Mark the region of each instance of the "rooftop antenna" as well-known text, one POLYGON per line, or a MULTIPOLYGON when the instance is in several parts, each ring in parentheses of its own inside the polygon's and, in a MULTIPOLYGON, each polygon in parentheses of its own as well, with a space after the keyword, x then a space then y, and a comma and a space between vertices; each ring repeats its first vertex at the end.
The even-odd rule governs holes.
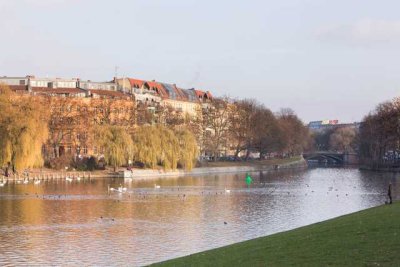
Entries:
POLYGON ((117 66, 115 66, 115 78, 119 77, 118 76, 118 71, 119 67, 117 66))

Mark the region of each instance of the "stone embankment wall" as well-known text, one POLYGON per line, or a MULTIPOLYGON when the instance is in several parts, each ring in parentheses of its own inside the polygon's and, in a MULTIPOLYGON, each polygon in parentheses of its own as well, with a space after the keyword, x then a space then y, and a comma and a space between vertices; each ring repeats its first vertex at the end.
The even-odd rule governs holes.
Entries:
POLYGON ((253 172, 260 171, 272 171, 276 170, 297 169, 303 169, 308 167, 307 162, 303 159, 301 160, 285 164, 277 165, 243 166, 221 167, 207 167, 195 168, 190 171, 178 170, 174 171, 152 170, 133 170, 133 179, 142 178, 148 178, 171 177, 190 176, 214 174, 233 173, 253 172))

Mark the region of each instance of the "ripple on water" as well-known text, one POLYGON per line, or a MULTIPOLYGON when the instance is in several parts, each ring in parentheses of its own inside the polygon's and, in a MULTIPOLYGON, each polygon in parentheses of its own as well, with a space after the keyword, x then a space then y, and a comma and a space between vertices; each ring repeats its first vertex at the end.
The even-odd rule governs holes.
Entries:
POLYGON ((134 181, 126 185, 128 189, 126 194, 107 193, 108 186, 117 187, 124 182, 118 179, 94 179, 89 183, 80 183, 50 182, 35 186, 30 184, 25 186, 15 185, 6 186, 0 189, 0 266, 28 265, 33 266, 64 265, 112 266, 143 265, 193 253, 291 229, 331 218, 384 203, 387 186, 390 180, 394 186, 395 193, 400 192, 396 176, 376 173, 366 173, 351 169, 313 169, 302 172, 290 172, 256 173, 252 174, 254 182, 251 188, 247 188, 242 174, 164 179, 155 180, 161 186, 160 190, 154 188, 155 181, 134 181), (225 194, 225 188, 231 189, 231 194, 225 194))

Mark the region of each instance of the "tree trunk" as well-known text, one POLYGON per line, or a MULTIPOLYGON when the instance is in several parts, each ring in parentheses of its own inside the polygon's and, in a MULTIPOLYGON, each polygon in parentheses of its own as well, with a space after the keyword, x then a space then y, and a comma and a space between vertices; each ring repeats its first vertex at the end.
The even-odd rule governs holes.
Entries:
POLYGON ((239 145, 236 149, 234 157, 234 159, 236 162, 238 158, 238 154, 240 153, 240 148, 239 145))

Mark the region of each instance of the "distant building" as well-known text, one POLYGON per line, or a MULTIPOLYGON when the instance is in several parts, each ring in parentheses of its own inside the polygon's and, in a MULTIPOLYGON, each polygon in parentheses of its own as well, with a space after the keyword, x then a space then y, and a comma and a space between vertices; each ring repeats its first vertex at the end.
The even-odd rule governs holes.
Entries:
POLYGON ((357 122, 353 123, 339 123, 339 121, 337 120, 323 120, 319 121, 313 121, 308 124, 308 128, 313 132, 322 132, 328 130, 332 130, 339 128, 350 127, 354 128, 358 130, 360 123, 357 122))
POLYGON ((24 93, 30 93, 34 95, 64 96, 65 97, 72 96, 79 97, 83 97, 87 96, 87 91, 82 90, 77 87, 78 79, 47 78, 38 78, 34 76, 16 77, 7 77, 3 76, 5 77, 0 77, 0 83, 3 83, 7 85, 13 90, 17 92, 24 93))
POLYGON ((192 89, 183 89, 176 86, 176 84, 172 84, 154 81, 156 80, 148 81, 131 78, 118 78, 116 82, 121 91, 133 94, 138 104, 144 104, 151 108, 158 105, 165 107, 170 107, 179 112, 182 112, 194 116, 199 109, 206 107, 212 101, 212 96, 210 92, 204 92, 200 90, 192 89))
POLYGON ((159 91, 159 85, 153 85, 151 88, 147 81, 137 79, 129 78, 123 78, 121 79, 117 79, 117 83, 119 87, 124 92, 128 92, 134 95, 135 99, 138 104, 143 104, 149 107, 153 107, 160 104, 162 100, 159 91))

